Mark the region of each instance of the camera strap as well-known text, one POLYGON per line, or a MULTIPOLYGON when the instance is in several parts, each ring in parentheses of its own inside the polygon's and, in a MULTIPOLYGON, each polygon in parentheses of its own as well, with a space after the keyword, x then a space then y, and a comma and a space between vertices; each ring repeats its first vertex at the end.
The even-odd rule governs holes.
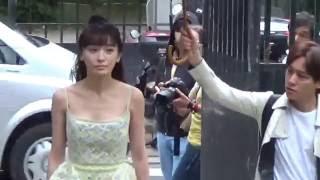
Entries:
POLYGON ((175 77, 175 73, 177 69, 177 65, 175 65, 173 64, 171 68, 171 79, 175 77))
POLYGON ((174 137, 174 146, 173 150, 174 152, 174 156, 179 156, 180 154, 180 137, 174 137))

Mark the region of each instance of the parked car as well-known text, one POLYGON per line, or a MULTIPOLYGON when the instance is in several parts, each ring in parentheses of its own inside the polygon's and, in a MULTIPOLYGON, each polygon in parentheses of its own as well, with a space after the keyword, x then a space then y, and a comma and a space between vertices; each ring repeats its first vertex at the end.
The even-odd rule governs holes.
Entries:
POLYGON ((44 38, 27 35, 23 35, 11 29, 4 24, 0 22, 0 123, 0 165, 2 170, 9 175, 12 180, 45 180, 48 161, 48 156, 51 146, 51 120, 50 116, 51 104, 51 98, 56 89, 72 84, 70 74, 76 55, 70 51, 63 48, 51 42, 44 38))
MULTIPOLYGON (((279 18, 275 17, 271 17, 270 28, 270 41, 271 49, 270 60, 274 62, 280 62, 281 58, 286 55, 286 51, 288 48, 288 42, 289 32, 288 28, 289 20, 287 19, 279 18)), ((261 37, 260 44, 260 58, 263 59, 263 41, 265 25, 264 23, 264 19, 262 16, 260 23, 260 33, 261 37)))

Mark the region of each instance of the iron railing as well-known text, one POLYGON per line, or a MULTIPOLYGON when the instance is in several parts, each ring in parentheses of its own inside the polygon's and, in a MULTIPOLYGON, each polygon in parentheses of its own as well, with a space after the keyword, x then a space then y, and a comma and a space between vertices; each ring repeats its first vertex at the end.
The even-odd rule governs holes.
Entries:
POLYGON ((212 62, 219 71, 226 72, 240 72, 251 71, 253 63, 256 63, 258 47, 256 39, 259 39, 259 25, 260 17, 259 15, 260 11, 254 11, 252 6, 258 9, 258 3, 245 0, 241 1, 221 0, 217 0, 213 1, 207 1, 205 7, 204 23, 205 35, 204 44, 207 46, 205 54, 209 56, 211 53, 219 58, 213 58, 212 62))
MULTIPOLYGON (((81 6, 80 0, 76 0, 74 5, 75 7, 75 11, 73 16, 75 17, 73 22, 67 21, 64 7, 67 0, 58 0, 58 7, 57 7, 59 15, 57 21, 52 23, 44 22, 34 22, 32 15, 32 8, 28 9, 28 18, 27 22, 18 22, 14 24, 19 30, 20 28, 30 34, 34 33, 34 30, 41 30, 42 32, 36 35, 42 35, 47 38, 50 33, 50 27, 54 27, 55 29, 59 29, 59 43, 64 43, 65 38, 64 37, 66 27, 74 27, 74 39, 77 40, 81 29, 86 22, 81 22, 80 18, 81 14, 80 10, 81 6)), ((118 26, 120 31, 122 34, 123 41, 127 39, 128 29, 132 28, 136 29, 140 32, 143 31, 146 26, 145 19, 145 8, 146 0, 138 0, 134 2, 129 0, 122 0, 118 1, 112 0, 105 0, 103 5, 107 10, 104 12, 96 12, 92 11, 91 14, 100 14, 107 18, 111 16, 112 8, 117 6, 124 10, 120 12, 122 17, 117 21, 112 20, 114 19, 108 19, 113 23, 118 26), (133 4, 136 9, 133 10, 137 12, 137 16, 135 21, 128 22, 128 18, 129 14, 127 13, 129 7, 133 7, 133 4)), ((16 22, 16 9, 19 1, 8 0, 8 15, 10 20, 16 22)))
MULTIPOLYGON (((37 34, 46 38, 49 38, 48 34, 50 33, 50 28, 48 27, 55 27, 58 29, 59 33, 59 39, 58 43, 63 43, 65 42, 64 38, 65 34, 65 28, 68 27, 73 27, 75 32, 75 33, 71 35, 75 38, 72 39, 78 40, 79 35, 81 30, 81 28, 85 26, 85 23, 16 23, 16 28, 27 33, 28 34, 33 34, 35 30, 39 31, 39 28, 42 32, 41 33, 37 32, 37 34)), ((135 23, 114 23, 119 29, 122 35, 124 41, 127 37, 127 28, 130 27, 136 27, 136 28, 140 33, 146 26, 146 24, 142 23, 143 24, 135 23)))

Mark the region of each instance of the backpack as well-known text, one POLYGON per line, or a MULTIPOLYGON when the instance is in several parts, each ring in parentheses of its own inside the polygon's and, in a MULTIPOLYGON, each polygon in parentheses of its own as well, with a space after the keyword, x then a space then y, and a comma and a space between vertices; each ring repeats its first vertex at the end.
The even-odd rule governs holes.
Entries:
POLYGON ((274 110, 272 108, 273 105, 276 101, 281 95, 277 94, 273 94, 268 100, 263 110, 262 116, 261 127, 261 137, 264 137, 265 132, 270 119, 272 114, 274 110))
MULTIPOLYGON (((262 180, 273 180, 273 172, 275 147, 274 148, 275 139, 271 139, 270 142, 265 144, 263 149, 261 149, 260 150, 260 160, 258 165, 258 169, 262 180)), ((261 123, 260 144, 260 148, 261 148, 262 142, 264 135, 272 114, 274 110, 272 108, 273 105, 280 96, 280 95, 273 94, 268 100, 263 110, 261 123)))

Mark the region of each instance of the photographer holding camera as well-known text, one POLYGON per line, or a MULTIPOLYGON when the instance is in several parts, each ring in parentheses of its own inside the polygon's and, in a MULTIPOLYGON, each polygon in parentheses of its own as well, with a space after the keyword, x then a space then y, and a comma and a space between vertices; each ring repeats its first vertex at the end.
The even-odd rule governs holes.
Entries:
MULTIPOLYGON (((169 64, 166 68, 166 72, 171 72, 170 74, 166 73, 164 81, 159 83, 156 88, 157 92, 155 95, 155 116, 157 127, 157 146, 160 156, 161 169, 163 173, 165 180, 171 180, 175 170, 179 162, 185 151, 187 143, 188 128, 180 128, 182 123, 189 123, 183 121, 187 118, 179 115, 175 112, 172 103, 179 95, 176 91, 177 88, 182 92, 187 95, 192 87, 193 87, 195 82, 192 77, 188 73, 186 67, 173 65, 169 64)), ((179 41, 181 36, 180 31, 183 26, 183 18, 182 14, 178 14, 175 18, 170 36, 170 43, 174 42, 175 43, 179 41)), ((199 21, 197 16, 191 12, 187 12, 187 19, 189 24, 194 25, 199 25, 199 21)), ((174 51, 173 56, 179 56, 179 47, 174 51)), ((188 127, 188 125, 183 125, 184 127, 188 127)))
POLYGON ((186 147, 185 153, 181 159, 177 167, 173 176, 173 180, 200 180, 200 167, 201 161, 200 163, 201 145, 201 122, 202 120, 200 110, 201 112, 201 106, 202 92, 201 88, 197 82, 190 92, 188 97, 183 93, 181 91, 177 90, 179 97, 173 101, 173 105, 176 113, 182 116, 188 116, 191 121, 188 137, 188 143, 186 147))

